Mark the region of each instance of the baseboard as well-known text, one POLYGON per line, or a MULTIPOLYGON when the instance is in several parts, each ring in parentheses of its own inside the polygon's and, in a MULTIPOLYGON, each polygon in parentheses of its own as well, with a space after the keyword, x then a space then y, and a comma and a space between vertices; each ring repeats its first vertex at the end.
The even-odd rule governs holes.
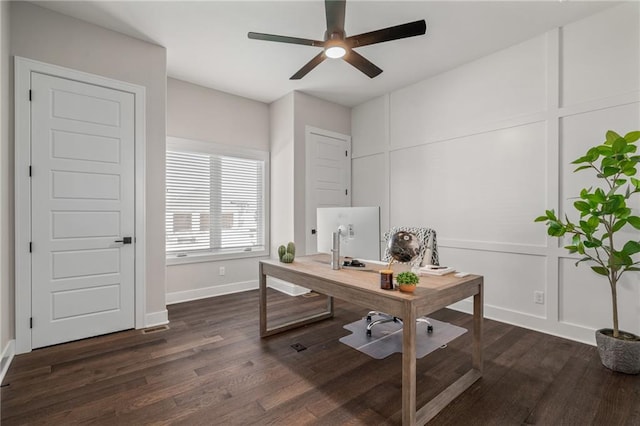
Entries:
POLYGON ((1 385, 10 365, 15 355, 15 340, 9 340, 9 341, 2 352, 2 356, 0 360, 0 383, 1 385))
POLYGON ((251 281, 239 282, 202 288, 183 291, 167 293, 166 296, 166 301, 167 305, 212 297, 258 289, 258 280, 253 280, 251 281))
POLYGON ((165 310, 151 313, 147 313, 145 317, 145 328, 153 327, 155 326, 167 324, 169 323, 168 316, 168 312, 165 308, 165 310))
MULTIPOLYGON (((579 325, 560 322, 553 322, 546 318, 484 304, 484 317, 493 320, 547 334, 590 345, 595 347, 595 330, 579 325)), ((451 305, 447 308, 472 315, 473 311, 473 303, 471 299, 466 299, 451 305)))
POLYGON ((290 296, 298 296, 309 293, 311 291, 305 288, 276 278, 268 277, 267 282, 267 286, 286 294, 290 296))

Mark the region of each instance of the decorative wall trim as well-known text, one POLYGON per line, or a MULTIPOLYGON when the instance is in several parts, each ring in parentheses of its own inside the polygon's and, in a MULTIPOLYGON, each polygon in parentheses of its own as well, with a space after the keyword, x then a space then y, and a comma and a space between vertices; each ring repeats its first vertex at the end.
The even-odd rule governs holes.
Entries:
POLYGON ((166 298, 166 304, 168 305, 206 298, 254 290, 258 289, 258 280, 250 280, 252 281, 238 282, 229 284, 219 285, 183 291, 167 293, 166 298))
MULTIPOLYGON (((580 325, 557 322, 551 330, 549 327, 550 322, 545 318, 507 309, 485 304, 484 309, 484 318, 501 322, 559 337, 595 346, 595 329, 588 328, 580 325)), ((473 304, 472 300, 463 300, 447 307, 450 309, 469 314, 473 314, 473 304)))
POLYGON ((15 340, 11 339, 13 340, 9 340, 2 352, 2 356, 0 359, 0 383, 1 385, 10 365, 15 355, 15 340))
MULTIPOLYGON (((576 37, 590 30, 590 25, 579 21, 549 31, 539 41, 545 44, 544 51, 536 47, 535 55, 545 61, 545 67, 535 71, 536 83, 544 78, 545 99, 542 104, 538 97, 529 99, 533 102, 518 115, 504 109, 481 120, 451 121, 452 125, 420 126, 394 129, 398 134, 372 134, 366 126, 367 120, 385 120, 388 129, 408 123, 404 116, 419 117, 411 110, 423 111, 425 120, 431 119, 427 112, 433 112, 433 104, 427 100, 429 84, 417 83, 416 92, 423 90, 424 104, 414 91, 409 97, 405 88, 386 94, 384 98, 355 107, 357 118, 354 128, 354 161, 375 156, 385 156, 385 180, 389 185, 374 199, 379 201, 386 217, 393 219, 398 207, 391 204, 390 185, 393 181, 391 162, 403 157, 408 157, 427 149, 440 153, 438 145, 510 129, 528 131, 530 127, 536 127, 539 153, 544 149, 544 192, 535 192, 544 207, 562 213, 566 198, 564 192, 575 183, 566 181, 566 163, 573 158, 564 158, 570 151, 572 126, 580 120, 597 120, 600 112, 608 118, 640 107, 640 93, 635 76, 625 74, 626 83, 604 87, 609 90, 593 90, 591 99, 566 91, 569 78, 584 78, 577 87, 594 79, 580 74, 581 62, 572 62, 571 75, 564 73, 569 62, 583 59, 584 55, 570 56, 567 49, 572 48, 574 54, 584 47, 576 37), (574 45, 568 46, 566 35, 568 30, 572 31, 574 45), (596 112, 592 116, 579 117, 596 112)), ((462 238, 448 239, 441 232, 438 243, 441 248, 462 257, 472 258, 476 253, 497 262, 484 272, 486 279, 485 317, 590 345, 595 345, 594 331, 598 323, 582 320, 589 312, 563 317, 563 309, 575 308, 582 302, 578 299, 567 300, 563 292, 570 288, 563 275, 562 266, 566 259, 578 260, 564 249, 564 241, 551 237, 532 238, 506 242, 491 237, 475 240, 462 238), (528 275, 526 285, 516 280, 505 280, 498 265, 511 255, 520 255, 521 265, 536 264, 535 277, 528 275), (536 306, 532 296, 534 291, 544 291, 544 306, 536 306), (505 300, 504 287, 508 287, 514 297, 505 300)), ((638 10, 636 5, 623 5, 593 17, 608 28, 616 27, 615 16, 638 10)), ((637 39, 626 39, 613 37, 611 47, 618 56, 627 49, 637 51, 637 39)), ((456 303, 449 308, 468 313, 472 312, 471 300, 456 303)), ((629 329, 640 323, 639 319, 626 317, 629 329)), ((456 77, 476 79, 477 75, 462 71, 456 77)), ((637 311, 640 294, 633 291, 632 302, 637 311)), ((586 292, 580 296, 591 303, 595 296, 586 292)), ((413 176, 418 181, 426 176, 434 177, 417 171, 413 176)), ((358 188, 366 188, 366 176, 361 176, 358 188)), ((433 219, 426 210, 425 221, 433 219)), ((539 214, 536 210, 531 216, 531 221, 539 214)), ((628 63, 638 58, 635 52, 628 63)), ((636 126, 637 121, 630 120, 630 125, 636 126)), ((383 229, 391 224, 381 223, 383 229)), ((376 122, 376 129, 384 127, 376 122)), ((455 148, 448 154, 455 155, 455 148)))

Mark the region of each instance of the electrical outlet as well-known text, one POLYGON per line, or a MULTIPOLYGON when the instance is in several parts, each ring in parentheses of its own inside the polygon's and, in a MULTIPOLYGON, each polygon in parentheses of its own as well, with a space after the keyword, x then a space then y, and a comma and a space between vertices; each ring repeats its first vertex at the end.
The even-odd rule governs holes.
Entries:
POLYGON ((219 267, 219 274, 220 276, 224 276, 225 274, 225 268, 226 267, 223 266, 219 267))
POLYGON ((540 291, 534 291, 534 302, 537 304, 544 304, 544 292, 540 291))

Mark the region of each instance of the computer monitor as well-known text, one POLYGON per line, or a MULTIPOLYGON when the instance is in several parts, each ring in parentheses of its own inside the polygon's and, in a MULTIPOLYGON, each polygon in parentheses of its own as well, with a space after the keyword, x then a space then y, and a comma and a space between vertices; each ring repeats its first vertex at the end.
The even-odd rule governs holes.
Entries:
POLYGON ((380 218, 379 207, 328 207, 317 209, 317 251, 321 253, 331 253, 332 243, 332 233, 340 231, 340 256, 361 259, 380 260, 380 218))

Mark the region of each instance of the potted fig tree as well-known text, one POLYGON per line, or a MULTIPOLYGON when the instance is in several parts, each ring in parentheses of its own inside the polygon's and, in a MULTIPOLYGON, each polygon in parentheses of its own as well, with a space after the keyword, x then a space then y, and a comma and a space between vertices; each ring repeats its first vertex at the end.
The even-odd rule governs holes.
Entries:
MULTIPOLYGON (((571 162, 578 166, 573 172, 589 170, 599 179, 600 186, 581 190, 579 198, 572 204, 579 215, 578 221, 572 221, 569 217, 559 218, 553 210, 547 210, 544 215, 536 218, 536 222, 546 222, 548 234, 559 239, 567 235, 571 237, 571 243, 565 247, 569 252, 581 256, 575 264, 590 263, 592 271, 606 278, 610 286, 613 317, 613 328, 596 330, 596 341, 602 364, 615 371, 631 374, 640 374, 640 336, 619 329, 617 287, 622 276, 629 273, 636 274, 640 271, 640 232, 640 217, 631 209, 639 204, 630 204, 640 192, 640 182, 637 169, 640 157, 636 152, 640 131, 634 131, 623 136, 608 130, 604 143, 589 149, 585 155, 571 162), (620 232, 624 229, 633 231, 632 238, 625 241, 620 232)), ((634 282, 640 282, 636 276, 634 282)))

